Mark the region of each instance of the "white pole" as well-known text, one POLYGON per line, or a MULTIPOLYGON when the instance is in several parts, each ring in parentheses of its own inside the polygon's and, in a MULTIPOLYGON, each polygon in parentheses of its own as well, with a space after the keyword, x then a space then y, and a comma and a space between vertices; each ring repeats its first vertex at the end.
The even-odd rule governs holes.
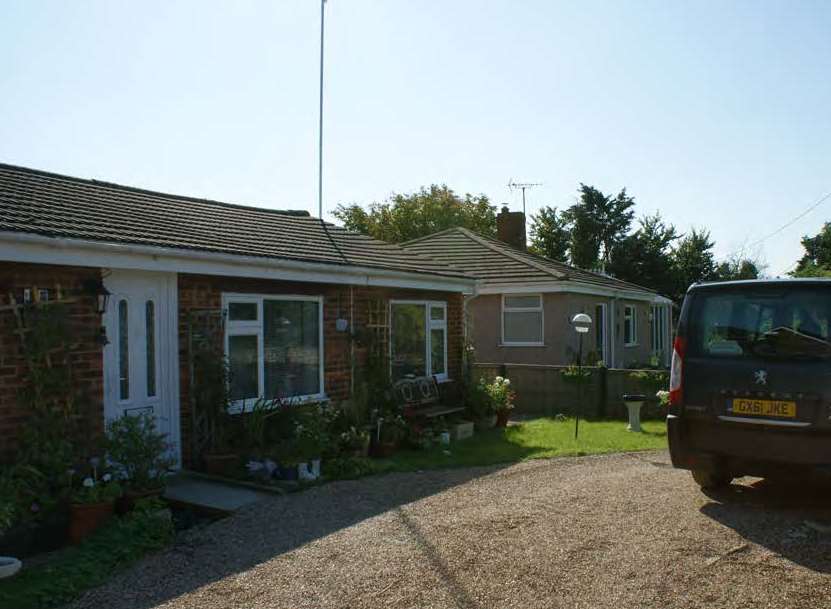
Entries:
POLYGON ((326 0, 321 0, 320 42, 320 70, 319 93, 319 147, 318 188, 319 210, 319 217, 322 222, 323 210, 323 195, 322 191, 323 177, 323 105, 324 79, 324 28, 325 4, 326 0))

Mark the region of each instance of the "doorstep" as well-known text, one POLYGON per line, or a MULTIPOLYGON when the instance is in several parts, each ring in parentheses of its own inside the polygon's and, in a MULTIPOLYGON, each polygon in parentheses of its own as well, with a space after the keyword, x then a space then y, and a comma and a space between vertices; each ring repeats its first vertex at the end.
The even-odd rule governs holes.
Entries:
POLYGON ((197 475, 183 471, 168 479, 167 486, 163 498, 171 503, 183 507, 191 508, 204 513, 218 515, 227 515, 247 506, 274 496, 273 494, 197 475))

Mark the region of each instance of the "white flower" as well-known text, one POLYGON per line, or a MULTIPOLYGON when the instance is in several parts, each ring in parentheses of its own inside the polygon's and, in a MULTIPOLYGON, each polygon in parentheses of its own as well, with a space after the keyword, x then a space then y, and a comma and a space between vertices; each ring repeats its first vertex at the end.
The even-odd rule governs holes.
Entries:
POLYGON ((102 476, 102 481, 106 482, 110 482, 112 479, 112 478, 111 474, 107 473, 102 476))
POLYGON ((504 379, 500 376, 496 376, 495 378, 495 382, 498 383, 502 383, 504 379))
POLYGON ((87 488, 91 488, 95 486, 95 482, 94 481, 91 477, 88 477, 83 480, 82 485, 87 488))
POLYGON ((510 379, 506 378, 505 378, 503 382, 505 386, 506 385, 510 385, 510 379))

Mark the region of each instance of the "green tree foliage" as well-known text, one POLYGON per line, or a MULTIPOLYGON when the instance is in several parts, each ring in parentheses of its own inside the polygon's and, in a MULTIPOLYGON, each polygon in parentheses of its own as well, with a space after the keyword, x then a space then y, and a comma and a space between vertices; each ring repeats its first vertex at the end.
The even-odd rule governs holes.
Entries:
POLYGON ((625 237, 629 230, 634 216, 634 199, 628 196, 624 188, 617 196, 604 195, 599 189, 580 183, 580 197, 578 203, 568 208, 563 214, 566 221, 571 227, 570 256, 573 265, 587 269, 596 269, 609 263, 614 245, 625 237))
POLYGON ((571 236, 570 227, 563 213, 559 212, 556 207, 547 206, 540 209, 539 213, 533 216, 530 229, 531 237, 530 251, 557 261, 568 261, 568 253, 571 236))
POLYGON ((617 278, 652 288, 663 294, 673 294, 675 290, 675 267, 671 249, 679 237, 674 225, 665 223, 660 213, 639 219, 639 228, 633 233, 621 239, 612 246, 611 259, 607 271, 617 278))
POLYGON ((790 275, 797 277, 826 277, 831 276, 831 223, 825 223, 822 229, 816 236, 812 237, 804 236, 800 242, 805 249, 805 253, 798 263, 796 268, 790 275))
POLYGON ((469 194, 461 197, 445 185, 434 185, 411 194, 394 194, 385 202, 370 204, 368 211, 356 204, 338 206, 333 214, 347 229, 359 232, 387 242, 399 243, 422 237, 453 227, 464 227, 480 234, 496 236, 496 208, 485 195, 474 196, 469 194))
POLYGON ((714 274, 714 279, 718 281, 743 280, 757 279, 761 276, 763 267, 760 263, 752 259, 736 256, 720 263, 716 268, 714 274))
POLYGON ((693 283, 715 279, 716 265, 713 252, 714 243, 710 237, 710 231, 703 229, 697 229, 693 228, 691 232, 680 239, 672 255, 675 279, 675 289, 672 295, 680 302, 689 286, 693 283))

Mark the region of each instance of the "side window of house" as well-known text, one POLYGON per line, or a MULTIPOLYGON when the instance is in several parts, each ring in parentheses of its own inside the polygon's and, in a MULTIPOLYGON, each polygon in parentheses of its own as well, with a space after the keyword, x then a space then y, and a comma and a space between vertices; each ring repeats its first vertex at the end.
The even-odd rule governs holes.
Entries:
POLYGON ((637 344, 637 322, 636 307, 632 305, 625 305, 624 312, 624 344, 628 346, 632 346, 637 344))
POLYGON ((446 303, 423 301, 392 301, 391 306, 391 364, 393 380, 409 376, 435 375, 439 380, 447 379, 447 312, 446 303))
POLYGON ((296 297, 229 295, 226 299, 226 345, 229 367, 231 400, 235 402, 243 402, 261 397, 286 399, 302 397, 315 397, 323 394, 322 375, 323 370, 322 325, 321 321, 322 303, 319 297, 296 297))
POLYGON ((527 295, 503 296, 502 307, 502 343, 506 345, 539 345, 543 343, 543 318, 542 295, 527 295))
POLYGON ((663 353, 667 347, 666 342, 666 338, 668 326, 668 319, 667 308, 662 305, 653 305, 651 308, 651 317, 650 317, 652 349, 653 353, 663 353))

